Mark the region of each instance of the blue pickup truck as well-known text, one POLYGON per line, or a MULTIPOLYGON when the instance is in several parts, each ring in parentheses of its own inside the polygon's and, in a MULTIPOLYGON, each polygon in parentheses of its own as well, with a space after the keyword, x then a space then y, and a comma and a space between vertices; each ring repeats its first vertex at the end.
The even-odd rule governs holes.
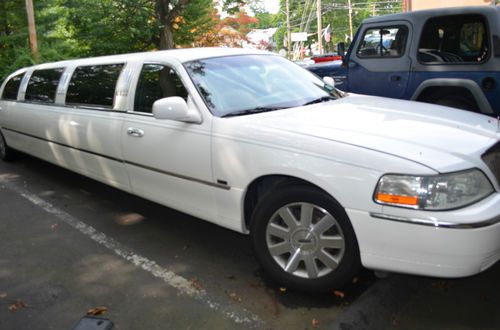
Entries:
POLYGON ((306 67, 321 77, 329 76, 334 78, 336 87, 344 91, 418 101, 444 105, 477 112, 496 117, 500 117, 500 7, 484 6, 427 10, 376 17, 365 20, 359 28, 347 52, 343 52, 343 42, 338 45, 339 54, 343 55, 343 60, 313 65, 306 67))

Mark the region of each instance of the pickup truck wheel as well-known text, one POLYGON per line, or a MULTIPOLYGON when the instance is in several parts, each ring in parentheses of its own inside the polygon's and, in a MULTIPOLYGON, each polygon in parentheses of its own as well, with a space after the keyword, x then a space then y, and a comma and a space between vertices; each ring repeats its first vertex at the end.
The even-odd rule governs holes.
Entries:
POLYGON ((449 95, 440 98, 435 102, 436 104, 455 108, 471 111, 475 112, 479 112, 479 110, 474 102, 464 97, 456 95, 449 95))
POLYGON ((7 161, 13 160, 16 152, 9 147, 8 146, 2 133, 0 131, 0 159, 7 161))
POLYGON ((315 292, 327 291, 334 288, 338 288, 350 281, 358 270, 360 265, 359 250, 354 231, 342 206, 332 198, 323 192, 308 186, 291 186, 281 190, 268 193, 259 203, 253 213, 251 231, 253 244, 256 256, 267 275, 281 285, 300 291, 315 292))

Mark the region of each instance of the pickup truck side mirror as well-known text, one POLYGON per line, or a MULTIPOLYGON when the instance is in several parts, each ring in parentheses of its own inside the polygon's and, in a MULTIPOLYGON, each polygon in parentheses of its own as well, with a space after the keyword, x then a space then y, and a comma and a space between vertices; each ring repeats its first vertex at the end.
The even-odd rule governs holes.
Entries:
POLYGON ((337 51, 338 55, 344 57, 345 55, 345 43, 343 42, 339 42, 337 45, 337 51))
POLYGON ((201 117, 199 113, 195 111, 190 110, 186 102, 183 98, 176 96, 164 98, 158 100, 153 103, 153 115, 155 118, 160 120, 165 119, 183 122, 192 123, 201 123, 201 117))

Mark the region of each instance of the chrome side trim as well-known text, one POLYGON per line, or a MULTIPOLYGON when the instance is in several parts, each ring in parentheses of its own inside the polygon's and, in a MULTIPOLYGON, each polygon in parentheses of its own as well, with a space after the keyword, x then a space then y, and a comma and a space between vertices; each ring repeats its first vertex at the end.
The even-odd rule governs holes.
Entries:
POLYGON ((118 162, 123 162, 120 159, 108 156, 98 153, 83 149, 76 148, 66 144, 57 142, 43 138, 30 134, 26 133, 6 127, 3 127, 4 130, 12 132, 18 134, 22 135, 39 140, 50 143, 65 147, 67 148, 76 150, 90 154, 107 159, 118 162))
POLYGON ((490 219, 483 221, 467 224, 462 224, 443 221, 438 221, 437 219, 433 218, 424 219, 420 218, 411 218, 391 215, 379 213, 370 212, 370 217, 386 220, 416 225, 421 225, 434 227, 439 228, 462 229, 473 229, 485 227, 500 223, 500 216, 490 219))
POLYGON ((125 160, 123 162, 127 164, 145 169, 169 176, 194 182, 214 187, 226 190, 230 190, 232 188, 226 184, 216 183, 214 183, 195 178, 162 170, 155 168, 139 164, 125 160))
POLYGON ((43 138, 29 134, 18 131, 10 128, 2 127, 3 129, 11 132, 29 137, 61 146, 83 152, 108 159, 114 161, 138 167, 155 172, 177 178, 189 181, 198 183, 217 188, 226 190, 230 190, 231 186, 227 185, 227 182, 223 181, 215 183, 183 175, 161 170, 159 169, 136 163, 125 160, 107 156, 102 154, 93 152, 88 150, 78 148, 65 144, 53 141, 43 138))

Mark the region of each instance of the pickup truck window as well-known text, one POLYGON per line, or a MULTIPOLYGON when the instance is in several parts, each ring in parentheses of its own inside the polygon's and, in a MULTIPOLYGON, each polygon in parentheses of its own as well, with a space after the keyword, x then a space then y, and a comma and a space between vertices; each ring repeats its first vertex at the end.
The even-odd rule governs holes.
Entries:
POLYGON ((18 91, 23 77, 24 77, 25 72, 20 74, 16 75, 7 81, 2 95, 2 99, 7 100, 17 100, 18 91))
POLYGON ((408 29, 404 26, 389 26, 383 27, 370 28, 366 30, 357 51, 357 57, 364 58, 399 57, 403 55, 408 35, 408 29))
POLYGON ((106 65, 81 66, 76 68, 70 80, 66 97, 66 103, 69 104, 81 105, 95 107, 101 107, 112 108, 116 84, 124 64, 108 64, 106 65))
POLYGON ((188 93, 176 72, 171 68, 167 66, 158 64, 144 64, 140 75, 136 90, 134 104, 134 111, 150 113, 152 112, 152 106, 155 101, 162 98, 174 96, 179 96, 187 100, 188 93))
POLYGON ((450 16, 435 17, 428 20, 424 26, 419 45, 418 55, 418 59, 421 63, 430 64, 482 63, 489 57, 488 37, 485 19, 482 15, 454 15, 450 16))
POLYGON ((56 68, 52 69, 35 70, 32 74, 29 80, 25 96, 25 100, 29 101, 45 103, 54 103, 55 99, 56 92, 59 80, 65 68, 56 68))

